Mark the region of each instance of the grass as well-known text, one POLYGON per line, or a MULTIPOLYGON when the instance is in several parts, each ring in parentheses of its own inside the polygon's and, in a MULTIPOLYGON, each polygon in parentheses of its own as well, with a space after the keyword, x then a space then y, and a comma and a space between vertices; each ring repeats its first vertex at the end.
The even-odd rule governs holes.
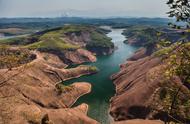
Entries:
POLYGON ((36 42, 27 46, 27 48, 32 49, 37 49, 42 51, 51 50, 74 50, 80 48, 80 46, 75 45, 68 43, 67 44, 64 40, 64 33, 63 35, 62 30, 57 30, 59 31, 54 31, 45 33, 44 35, 40 36, 39 41, 40 42, 36 42))
POLYGON ((87 31, 88 29, 88 27, 87 26, 77 25, 67 25, 62 28, 64 30, 61 30, 65 33, 71 33, 76 32, 87 31))
POLYGON ((80 36, 81 32, 86 32, 90 34, 91 41, 88 42, 86 46, 89 47, 104 47, 113 48, 114 46, 114 45, 111 41, 111 39, 106 36, 102 31, 101 33, 98 29, 94 29, 96 28, 91 26, 77 25, 67 25, 58 30, 47 32, 41 36, 39 38, 39 42, 36 42, 27 46, 28 48, 32 49, 36 49, 44 51, 45 50, 74 50, 79 48, 81 47, 73 44, 67 43, 64 40, 65 36, 71 33, 75 33, 76 36, 80 36))
POLYGON ((80 46, 69 44, 70 43, 65 43, 64 40, 60 39, 56 37, 51 37, 50 39, 46 38, 48 39, 44 39, 39 42, 34 43, 27 46, 27 48, 32 49, 37 49, 42 51, 51 50, 72 50, 80 48, 78 47, 80 46))
POLYGON ((93 26, 79 25, 64 25, 66 26, 62 27, 51 29, 36 33, 29 36, 13 38, 10 39, 0 40, 0 44, 17 45, 24 45, 25 48, 34 49, 36 49, 41 51, 56 50, 75 50, 81 47, 79 46, 74 44, 68 43, 70 42, 65 42, 65 39, 73 33, 76 35, 74 36, 78 36, 80 37, 82 33, 88 33, 90 36, 91 41, 85 41, 83 42, 87 42, 87 48, 98 47, 108 48, 112 48, 115 46, 114 45, 111 41, 111 39, 106 36, 105 32, 101 31, 100 29, 93 26))

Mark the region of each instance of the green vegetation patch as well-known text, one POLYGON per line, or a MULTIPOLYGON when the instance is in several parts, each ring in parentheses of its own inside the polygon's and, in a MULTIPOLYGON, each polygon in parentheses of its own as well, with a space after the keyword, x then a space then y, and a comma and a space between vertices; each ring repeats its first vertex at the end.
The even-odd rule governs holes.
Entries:
POLYGON ((32 49, 37 49, 41 51, 56 50, 74 50, 79 48, 79 46, 71 44, 64 42, 64 40, 57 37, 53 37, 49 38, 46 39, 44 37, 43 40, 39 42, 34 43, 27 46, 27 48, 32 49))
POLYGON ((100 70, 95 66, 89 66, 89 71, 92 72, 96 73, 100 70))
POLYGON ((39 37, 39 42, 36 42, 27 46, 27 48, 32 49, 37 49, 41 51, 56 50, 74 50, 79 48, 81 46, 73 45, 75 44, 66 43, 64 40, 65 34, 64 36, 64 31, 62 28, 61 30, 57 30, 48 32, 39 37))
POLYGON ((16 38, 4 39, 0 40, 0 44, 14 45, 21 44, 27 39, 24 37, 20 37, 16 38))
POLYGON ((158 57, 162 57, 166 55, 168 55, 175 50, 175 48, 179 46, 181 43, 179 42, 177 42, 167 47, 164 47, 154 53, 153 55, 158 57))
POLYGON ((63 94, 61 93, 66 93, 71 91, 75 88, 71 85, 67 86, 61 83, 57 83, 59 84, 55 84, 57 85, 55 86, 57 90, 59 95, 63 94))
POLYGON ((114 45, 111 41, 111 39, 106 36, 106 31, 102 30, 101 29, 94 26, 80 25, 66 25, 63 27, 61 27, 47 30, 40 32, 27 36, 14 38, 2 40, 0 40, 0 44, 15 45, 21 45, 25 47, 25 48, 34 49, 35 49, 46 52, 47 51, 52 50, 56 50, 60 51, 65 50, 75 50, 79 48, 80 48, 80 46, 72 43, 66 42, 65 39, 69 37, 72 37, 73 34, 78 37, 82 36, 81 35, 86 33, 88 37, 88 33, 89 35, 89 41, 83 41, 87 43, 87 48, 95 47, 112 48, 114 47, 114 45))
MULTIPOLYGON (((136 26, 131 26, 133 27, 129 28, 123 32, 123 36, 124 34, 127 38, 136 39, 134 40, 139 41, 135 44, 134 45, 147 47, 153 45, 151 44, 155 44, 158 40, 158 36, 162 35, 161 34, 157 29, 152 27, 146 26, 140 26, 142 27, 136 26)), ((127 41, 124 42, 127 43, 127 41)))
POLYGON ((89 31, 94 28, 92 26, 78 25, 67 25, 63 27, 62 30, 63 33, 75 33, 83 31, 89 31))
POLYGON ((87 42, 87 46, 86 44, 87 48, 94 47, 99 47, 110 48, 114 48, 114 43, 111 42, 111 38, 110 38, 105 35, 98 32, 92 32, 91 35, 91 40, 88 44, 87 42))

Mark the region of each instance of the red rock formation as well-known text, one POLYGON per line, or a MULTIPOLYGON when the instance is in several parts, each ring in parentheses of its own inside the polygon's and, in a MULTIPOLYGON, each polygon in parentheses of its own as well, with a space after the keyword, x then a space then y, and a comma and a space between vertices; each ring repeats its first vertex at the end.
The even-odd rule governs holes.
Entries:
POLYGON ((95 56, 90 52, 86 50, 82 49, 79 49, 75 51, 69 51, 65 53, 65 58, 71 61, 71 63, 77 64, 81 64, 85 62, 95 62, 97 60, 95 56))
POLYGON ((41 123, 43 120, 45 124, 49 123, 60 124, 82 124, 80 123, 89 124, 97 124, 98 122, 87 117, 88 105, 83 104, 75 108, 70 108, 75 102, 79 97, 90 92, 91 90, 91 84, 83 82, 79 83, 75 83, 68 87, 68 89, 62 89, 66 91, 64 91, 60 94, 55 86, 55 85, 61 81, 87 74, 91 73, 88 66, 80 66, 76 68, 69 69, 65 69, 66 65, 56 56, 51 54, 35 52, 38 58, 25 65, 13 69, 9 71, 6 69, 1 69, 0 72, 1 77, 0 82, 0 123, 11 124, 18 124, 41 123))
POLYGON ((111 100, 111 106, 110 113, 114 118, 116 120, 124 120, 129 119, 140 118, 145 119, 147 115, 148 115, 150 111, 148 107, 145 106, 147 106, 146 102, 151 96, 154 92, 154 91, 158 86, 159 82, 150 82, 149 75, 151 69, 152 69, 161 63, 161 61, 159 58, 147 57, 142 59, 132 62, 124 68, 118 73, 112 76, 113 81, 114 79, 114 83, 116 86, 116 96, 114 96, 111 100))
MULTIPOLYGON (((116 93, 114 97, 110 100, 111 102, 110 113, 115 121, 120 121, 134 119, 158 119, 165 120, 165 118, 169 118, 173 121, 173 117, 176 118, 183 123, 189 123, 190 121, 187 115, 189 115, 189 108, 185 107, 184 100, 188 100, 190 96, 188 87, 182 83, 180 78, 176 75, 168 78, 166 75, 167 69, 171 67, 169 63, 171 62, 170 55, 176 55, 178 59, 178 51, 175 49, 183 49, 183 47, 178 45, 177 47, 171 50, 168 54, 160 56, 153 55, 142 58, 135 61, 128 61, 121 65, 121 71, 115 74, 111 77, 116 87, 116 93), (168 111, 167 105, 172 105, 173 94, 169 93, 170 90, 174 91, 180 88, 178 97, 178 101, 180 104, 177 108, 174 114, 168 116, 173 116, 172 118, 168 117, 167 111, 168 111), (171 100, 163 100, 162 95, 162 89, 167 89, 167 95, 164 99, 170 96, 171 100)), ((125 124, 141 123, 137 121, 129 121, 127 122, 120 122, 125 124)), ((143 124, 143 120, 142 123, 143 124)))

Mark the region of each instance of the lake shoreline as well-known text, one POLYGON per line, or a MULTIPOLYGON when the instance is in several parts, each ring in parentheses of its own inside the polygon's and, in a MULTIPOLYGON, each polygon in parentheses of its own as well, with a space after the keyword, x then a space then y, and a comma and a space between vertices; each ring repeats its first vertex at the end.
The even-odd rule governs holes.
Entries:
POLYGON ((112 38, 112 41, 117 49, 110 55, 102 56, 97 56, 97 62, 93 63, 88 63, 85 65, 89 65, 98 67, 100 70, 97 74, 86 76, 84 76, 74 79, 63 82, 66 84, 71 84, 74 82, 87 82, 91 83, 92 87, 92 92, 83 96, 79 98, 73 106, 76 106, 82 104, 80 103, 85 103, 89 105, 89 109, 88 116, 104 124, 108 124, 113 121, 110 114, 109 113, 110 101, 111 97, 113 97, 115 93, 115 87, 111 79, 110 78, 111 75, 119 71, 119 65, 123 62, 128 58, 133 55, 133 54, 136 50, 136 48, 132 46, 122 43, 126 39, 124 35, 122 35, 124 29, 111 29, 110 27, 111 31, 106 35, 111 38, 112 38))

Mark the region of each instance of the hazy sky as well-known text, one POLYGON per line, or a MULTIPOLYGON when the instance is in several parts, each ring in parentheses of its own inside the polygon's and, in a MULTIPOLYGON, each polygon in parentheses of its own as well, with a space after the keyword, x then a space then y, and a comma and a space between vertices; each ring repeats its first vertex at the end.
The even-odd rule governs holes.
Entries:
POLYGON ((168 9, 166 2, 168 0, 0 0, 0 17, 54 17, 64 15, 74 16, 103 17, 117 16, 148 17, 166 17, 166 13, 168 9))

